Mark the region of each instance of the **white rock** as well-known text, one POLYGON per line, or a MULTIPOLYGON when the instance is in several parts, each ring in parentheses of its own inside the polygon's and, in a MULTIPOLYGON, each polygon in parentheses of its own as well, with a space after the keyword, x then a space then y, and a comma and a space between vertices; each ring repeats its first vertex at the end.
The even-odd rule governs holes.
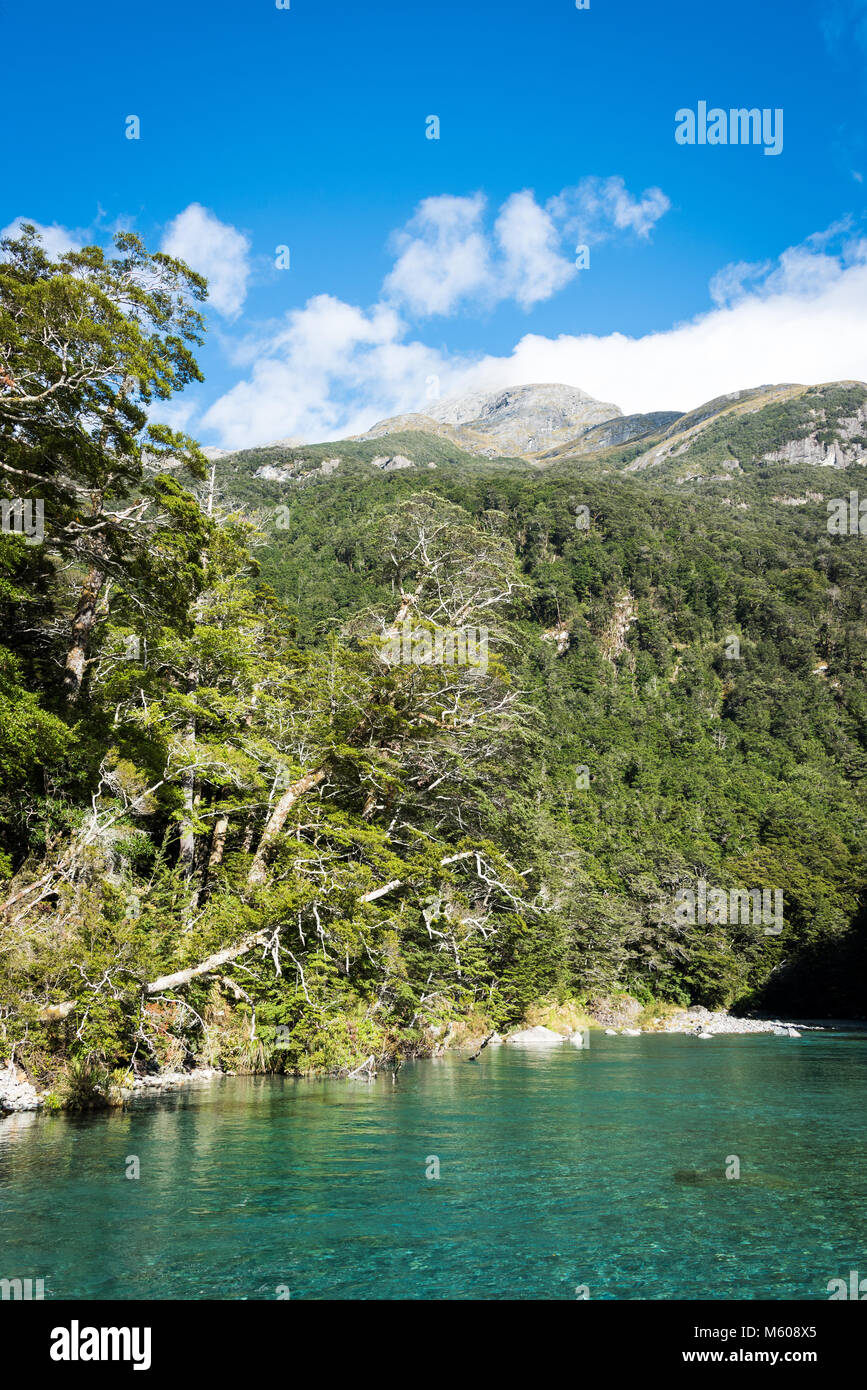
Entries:
POLYGON ((623 1035, 632 1037, 641 1036, 641 1029, 635 1029, 625 1028, 621 1031, 623 1035))
POLYGON ((394 471, 413 467, 415 466, 411 460, 404 456, 400 455, 392 456, 377 456, 372 461, 373 466, 379 468, 383 471, 394 471))
POLYGON ((518 1031, 508 1036, 506 1041, 512 1044, 532 1047, 559 1044, 565 1040, 563 1035, 543 1026, 538 1026, 518 1031))
POLYGON ((609 1028, 605 1029, 605 1034, 608 1036, 616 1036, 617 1034, 616 1029, 609 1028))
POLYGON ((14 1068, 8 1067, 0 1072, 0 1114, 30 1111, 40 1108, 43 1103, 43 1099, 29 1082, 19 1078, 14 1068))

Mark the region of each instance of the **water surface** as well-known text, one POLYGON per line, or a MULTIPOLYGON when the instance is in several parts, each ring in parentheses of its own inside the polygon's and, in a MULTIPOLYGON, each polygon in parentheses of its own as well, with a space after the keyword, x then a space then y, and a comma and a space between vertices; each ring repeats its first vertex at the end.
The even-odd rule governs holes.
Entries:
POLYGON ((594 1033, 589 1051, 488 1048, 476 1064, 458 1056, 404 1065, 395 1085, 387 1074, 372 1083, 233 1077, 117 1112, 83 1116, 16 1116, 0 1122, 0 1277, 44 1277, 46 1298, 273 1299, 288 1292, 293 1299, 575 1298, 580 1285, 598 1299, 827 1299, 827 1280, 867 1266, 867 1106, 867 1035, 824 1032, 794 1040, 763 1035, 725 1036, 706 1042, 683 1036, 608 1037, 594 1033), (724 1176, 734 1157, 740 1161, 740 1180, 724 1176), (126 1178, 133 1156, 140 1161, 140 1179, 126 1178))

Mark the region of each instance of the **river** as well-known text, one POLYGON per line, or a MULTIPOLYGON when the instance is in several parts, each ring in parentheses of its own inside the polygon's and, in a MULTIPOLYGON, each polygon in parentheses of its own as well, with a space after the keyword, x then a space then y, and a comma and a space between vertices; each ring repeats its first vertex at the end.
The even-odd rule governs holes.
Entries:
POLYGON ((115 1111, 84 1115, 19 1115, 0 1121, 0 1277, 44 1279, 45 1298, 256 1299, 682 1299, 828 1299, 828 1280, 867 1270, 867 1033, 825 1031, 790 1039, 765 1035, 721 1036, 707 1042, 681 1035, 593 1037, 587 1052, 568 1045, 541 1051, 489 1047, 475 1063, 459 1055, 404 1065, 395 1081, 383 1073, 372 1083, 231 1077, 115 1111))

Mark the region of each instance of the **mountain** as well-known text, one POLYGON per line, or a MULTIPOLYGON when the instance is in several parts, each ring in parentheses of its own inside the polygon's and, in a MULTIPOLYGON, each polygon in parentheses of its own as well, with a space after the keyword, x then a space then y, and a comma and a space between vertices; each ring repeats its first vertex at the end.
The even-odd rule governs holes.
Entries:
POLYGON ((413 429, 443 436, 482 456, 532 456, 575 438, 585 431, 622 415, 618 406, 597 401, 582 390, 560 384, 533 384, 495 391, 450 397, 432 404, 424 414, 403 415, 377 423, 361 438, 375 438, 401 430, 413 429))
POLYGON ((161 482, 158 514, 127 566, 114 565, 88 645, 77 703, 71 709, 60 679, 71 625, 91 582, 86 552, 66 560, 53 508, 46 507, 46 545, 0 536, 4 638, 0 654, 0 874, 6 879, 7 939, 0 942, 0 1012, 22 1022, 22 1061, 74 1105, 130 1066, 176 1065, 181 1058, 238 1071, 351 1071, 367 1061, 435 1053, 445 1040, 561 1017, 576 1019, 625 994, 645 1005, 648 1025, 687 1003, 853 1017, 867 1013, 867 810, 867 551, 857 530, 828 531, 829 502, 867 491, 867 385, 764 385, 717 398, 692 411, 626 415, 569 387, 535 386, 436 403, 437 418, 386 421, 359 439, 210 453, 215 479, 161 482), (683 919, 677 897, 705 885, 741 901, 781 894, 780 932, 752 917, 683 919))
MULTIPOLYGON (((526 748, 486 755, 461 786, 483 801, 475 826, 526 866, 533 855, 552 912, 550 927, 530 925, 524 947, 504 940, 497 978, 528 1002, 565 977, 583 999, 624 987, 639 997, 854 1016, 867 1008, 857 964, 867 949, 861 905, 865 892, 863 779, 867 770, 865 551, 860 537, 828 534, 828 501, 867 487, 859 436, 867 386, 843 381, 822 386, 766 385, 720 397, 685 415, 612 416, 540 457, 477 457, 438 435, 413 431, 367 439, 366 448, 418 450, 418 463, 393 472, 349 455, 329 476, 318 470, 288 483, 246 475, 244 502, 255 507, 269 541, 258 554, 263 582, 292 605, 301 644, 314 650, 335 630, 350 635, 362 651, 372 612, 389 613, 394 601, 378 577, 376 554, 387 518, 421 507, 474 526, 480 554, 487 534, 513 544, 520 584, 496 640, 521 711, 526 748), (740 927, 690 925, 682 935, 671 916, 674 888, 702 879, 732 888, 781 890, 786 924, 780 939, 740 927), (275 523, 275 505, 292 496, 291 516, 275 523), (440 450, 436 469, 428 471, 425 450, 440 450)), ((418 772, 418 797, 433 779, 435 815, 449 813, 438 763, 418 772)), ((437 427, 457 429, 480 418, 468 408, 437 427)), ((238 472, 223 482, 229 492, 243 481, 238 472)), ((331 456, 347 454, 347 445, 331 443, 331 456)))
POLYGON ((796 385, 766 386, 724 397, 676 420, 628 466, 629 471, 651 470, 675 482, 697 482, 729 478, 765 467, 809 466, 843 468, 867 461, 867 387, 863 382, 845 381, 810 387, 796 385))
POLYGON ((364 434, 345 440, 303 445, 290 439, 231 453, 210 449, 206 453, 236 471, 274 482, 298 482, 358 463, 387 471, 460 464, 471 472, 482 466, 544 469, 570 461, 633 473, 647 473, 669 486, 725 482, 767 467, 850 467, 867 457, 867 385, 853 380, 812 386, 795 384, 765 385, 729 393, 688 412, 670 410, 624 415, 616 405, 599 402, 577 388, 554 384, 522 386, 501 391, 454 397, 432 404, 428 414, 409 414, 380 421, 364 434))
POLYGON ((585 456, 638 440, 645 440, 656 435, 683 418, 682 411, 660 411, 649 413, 615 417, 595 426, 588 427, 577 436, 560 445, 537 456, 538 462, 545 465, 562 458, 572 457, 576 455, 585 456))

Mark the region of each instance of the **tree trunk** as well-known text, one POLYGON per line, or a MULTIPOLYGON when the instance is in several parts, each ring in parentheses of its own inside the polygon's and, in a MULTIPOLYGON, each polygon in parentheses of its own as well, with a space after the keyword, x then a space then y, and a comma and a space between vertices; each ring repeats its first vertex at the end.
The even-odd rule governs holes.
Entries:
POLYGON ((63 680, 67 700, 71 703, 77 702, 82 686, 91 636, 96 621, 97 607, 106 575, 95 566, 90 566, 81 590, 71 628, 71 644, 67 652, 63 680))
POLYGON ((209 873, 219 867, 222 862, 229 825, 229 816, 220 814, 215 824, 211 850, 207 868, 209 873))
MULTIPOLYGON (((187 883, 192 879, 195 867, 196 847, 193 825, 193 816, 196 803, 195 753, 197 732, 195 716, 191 715, 184 734, 185 751, 190 765, 183 775, 183 817, 181 822, 179 854, 178 862, 187 883)), ((200 681, 200 670, 198 661, 193 659, 188 670, 186 694, 191 697, 197 693, 200 681)), ((210 473, 208 499, 206 514, 210 518, 213 513, 215 474, 216 464, 213 464, 210 473)), ((193 609, 194 629, 198 627, 202 614, 205 595, 199 594, 193 609)), ((208 549, 202 551, 201 564, 205 570, 208 564, 208 549)), ((195 907, 198 897, 196 891, 191 906, 195 907)))
POLYGON ((248 877, 248 885, 259 885, 266 881, 266 869, 265 862, 269 849, 284 825, 289 812, 300 797, 324 780, 326 776, 326 769, 321 767, 307 773, 295 782, 285 791, 276 804, 264 827, 248 877))
POLYGON ((251 808, 248 814, 242 849, 244 853, 249 853, 252 846, 257 817, 255 808, 251 808))
POLYGON ((222 813, 216 820, 212 836, 209 856, 202 870, 200 887, 196 896, 197 905, 205 903, 210 895, 210 882, 213 874, 222 863, 230 818, 222 813))
MULTIPOLYGON (((189 883, 193 875, 195 860, 195 837, 193 827, 193 817, 195 805, 195 778, 196 724, 195 717, 191 716, 184 732, 184 756, 189 765, 182 775, 183 803, 183 817, 181 821, 178 865, 182 870, 185 881, 189 883)), ((187 683, 186 694, 191 697, 197 693, 199 682, 199 672, 198 663, 194 661, 187 672, 187 683)))
POLYGON ((272 933, 269 929, 264 931, 259 931, 243 940, 238 945, 227 948, 209 957, 198 965, 161 977, 145 986, 145 993, 150 996, 168 989, 177 989, 187 984, 193 979, 215 971, 221 966, 247 953, 259 945, 264 943, 272 933))
POLYGON ((193 872, 195 849, 195 840, 192 824, 194 797, 194 772, 191 768, 183 774, 183 818, 180 831, 180 842, 178 863, 184 875, 185 881, 189 882, 193 872))

